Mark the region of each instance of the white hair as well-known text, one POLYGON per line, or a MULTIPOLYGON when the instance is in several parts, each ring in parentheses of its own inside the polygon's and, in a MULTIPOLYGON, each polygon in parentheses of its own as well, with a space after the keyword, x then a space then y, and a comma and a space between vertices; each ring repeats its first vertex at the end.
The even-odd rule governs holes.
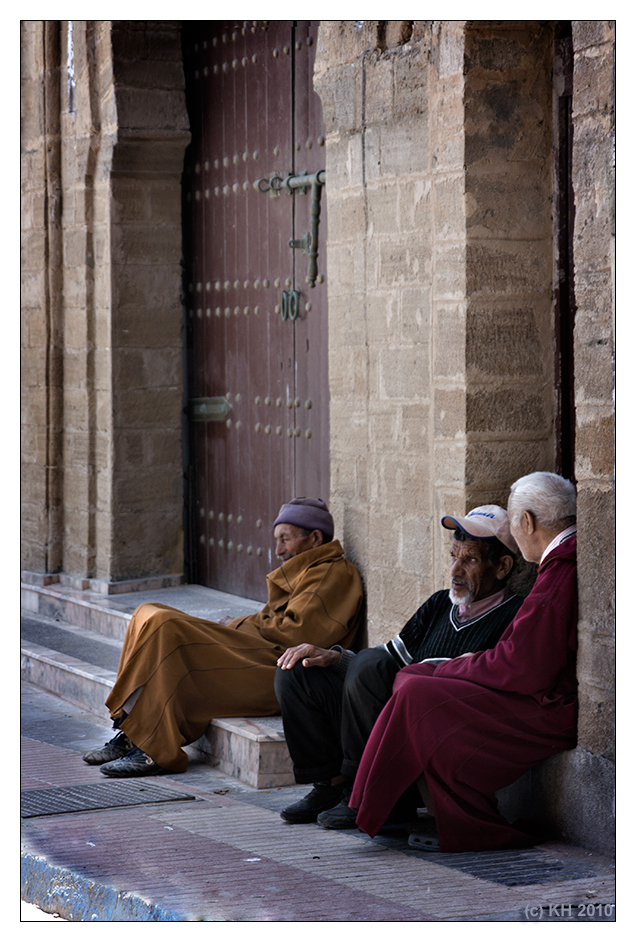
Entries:
POLYGON ((517 526, 524 511, 528 510, 536 519, 539 524, 549 529, 555 529, 564 522, 571 523, 576 519, 576 489, 573 483, 554 473, 548 472, 534 472, 519 479, 512 484, 508 504, 508 511, 511 524, 517 526))

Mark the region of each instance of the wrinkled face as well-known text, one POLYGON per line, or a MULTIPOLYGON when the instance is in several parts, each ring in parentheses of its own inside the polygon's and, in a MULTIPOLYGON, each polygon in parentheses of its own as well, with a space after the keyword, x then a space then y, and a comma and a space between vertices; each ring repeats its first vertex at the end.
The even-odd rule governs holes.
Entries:
POLYGON ((466 605, 489 596, 497 592, 502 588, 501 575, 505 573, 501 561, 497 564, 493 564, 488 560, 485 547, 480 540, 468 540, 464 542, 453 540, 450 553, 451 559, 451 575, 450 598, 454 604, 466 605))
POLYGON ((274 530, 274 538, 276 542, 276 556, 281 563, 290 559, 302 552, 312 548, 321 542, 315 538, 318 531, 313 531, 309 535, 305 536, 300 528, 290 524, 284 523, 276 526, 274 530))

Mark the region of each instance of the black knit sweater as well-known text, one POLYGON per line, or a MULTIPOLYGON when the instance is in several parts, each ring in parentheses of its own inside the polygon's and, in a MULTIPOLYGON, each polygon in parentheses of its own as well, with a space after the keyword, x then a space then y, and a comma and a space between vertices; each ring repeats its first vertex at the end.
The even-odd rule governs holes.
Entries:
POLYGON ((440 590, 432 595, 408 621, 398 636, 384 646, 398 662, 401 667, 427 659, 436 657, 453 658, 467 652, 477 652, 493 647, 512 620, 523 602, 523 598, 513 595, 493 609, 473 619, 460 623, 458 617, 458 606, 451 603, 448 590, 440 590))

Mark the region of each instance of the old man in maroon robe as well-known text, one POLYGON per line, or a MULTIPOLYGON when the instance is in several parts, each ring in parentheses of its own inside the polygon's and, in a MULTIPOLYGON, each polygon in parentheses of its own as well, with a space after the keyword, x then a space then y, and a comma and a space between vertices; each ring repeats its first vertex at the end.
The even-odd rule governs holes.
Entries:
POLYGON ((572 483, 550 472, 539 472, 523 477, 512 485, 508 507, 511 531, 526 559, 539 564, 536 584, 497 644, 490 650, 455 658, 438 666, 417 664, 404 668, 396 677, 392 697, 379 716, 363 756, 349 804, 358 810, 357 824, 372 837, 376 835, 405 789, 417 782, 436 826, 427 835, 412 834, 410 844, 425 849, 462 852, 528 846, 536 842, 537 837, 509 823, 498 813, 495 794, 542 760, 575 746, 577 718, 576 673, 577 604, 576 557, 576 492, 572 483))

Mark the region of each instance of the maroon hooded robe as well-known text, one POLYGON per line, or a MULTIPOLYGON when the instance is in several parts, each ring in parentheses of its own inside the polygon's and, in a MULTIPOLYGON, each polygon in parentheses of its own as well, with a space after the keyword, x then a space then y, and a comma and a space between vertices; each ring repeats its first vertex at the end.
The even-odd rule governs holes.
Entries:
POLYGON ((378 832, 399 797, 424 772, 432 799, 441 851, 469 851, 527 846, 535 842, 531 836, 509 825, 497 811, 495 794, 540 761, 575 745, 577 716, 576 683, 577 592, 576 579, 576 535, 556 547, 540 565, 534 587, 495 647, 471 656, 455 658, 436 667, 426 664, 409 665, 397 674, 391 698, 379 716, 363 755, 349 804, 358 810, 357 825, 372 837, 378 832))

